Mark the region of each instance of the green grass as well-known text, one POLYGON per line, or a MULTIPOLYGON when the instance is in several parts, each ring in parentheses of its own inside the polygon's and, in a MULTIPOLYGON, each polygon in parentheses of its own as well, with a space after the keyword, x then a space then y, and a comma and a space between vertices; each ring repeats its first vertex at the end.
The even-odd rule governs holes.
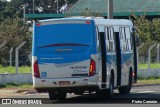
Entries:
MULTIPOLYGON (((160 63, 151 63, 151 69, 156 69, 160 68, 160 63)), ((141 69, 148 69, 148 64, 138 64, 138 68, 141 69)))
POLYGON ((138 76, 138 80, 153 80, 160 79, 160 77, 156 77, 150 76, 145 78, 143 77, 138 76))
POLYGON ((160 84, 160 79, 145 79, 141 80, 139 80, 138 79, 137 84, 160 84))
POLYGON ((32 88, 33 85, 29 83, 23 84, 12 83, 9 83, 5 84, 0 84, 0 88, 32 88))
MULTIPOLYGON (((6 73, 11 74, 17 73, 16 72, 15 67, 11 66, 4 67, 0 65, 0 74, 6 73)), ((31 73, 31 67, 27 66, 21 66, 23 67, 19 67, 19 73, 31 73)))
POLYGON ((151 76, 146 78, 138 77, 137 85, 138 84, 160 84, 160 77, 155 77, 151 76))

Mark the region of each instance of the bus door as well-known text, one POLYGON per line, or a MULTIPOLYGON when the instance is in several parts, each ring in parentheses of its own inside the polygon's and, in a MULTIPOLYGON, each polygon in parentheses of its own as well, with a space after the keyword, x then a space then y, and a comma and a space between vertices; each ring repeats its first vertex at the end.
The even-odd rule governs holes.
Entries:
POLYGON ((120 70, 119 73, 120 71, 119 77, 120 77, 119 79, 121 80, 121 84, 119 82, 119 85, 127 85, 128 84, 129 74, 129 64, 128 66, 124 66, 128 63, 127 62, 131 56, 133 52, 132 52, 131 37, 130 28, 126 26, 124 27, 120 27, 119 30, 119 43, 120 41, 119 46, 120 47, 116 46, 118 47, 117 54, 121 57, 120 59, 117 55, 117 61, 122 63, 119 63, 119 67, 116 69, 120 70), (120 52, 119 50, 118 48, 120 48, 120 52))
POLYGON ((98 57, 99 61, 98 60, 99 64, 99 69, 101 73, 101 81, 102 85, 101 83, 101 88, 104 89, 106 88, 106 82, 107 78, 106 80, 107 75, 106 68, 107 68, 106 65, 106 48, 105 37, 106 39, 104 31, 100 31, 103 29, 101 27, 103 26, 100 27, 99 25, 99 29, 97 26, 97 33, 98 31, 97 35, 97 39, 98 43, 97 41, 98 49, 99 59, 98 57))
MULTIPOLYGON (((113 69, 115 70, 117 65, 116 54, 116 48, 115 43, 116 45, 115 40, 115 34, 113 26, 109 26, 105 27, 106 42, 106 58, 107 68, 107 72, 111 72, 112 68, 113 69)), ((110 77, 110 75, 106 75, 109 77, 110 77)), ((109 74, 111 73, 106 73, 109 74)), ((116 76, 116 73, 115 74, 116 76)), ((108 80, 109 82, 109 79, 108 80)))
POLYGON ((116 47, 115 45, 116 49, 116 61, 117 75, 117 86, 121 86, 121 55, 120 42, 119 32, 115 32, 115 43, 116 47))

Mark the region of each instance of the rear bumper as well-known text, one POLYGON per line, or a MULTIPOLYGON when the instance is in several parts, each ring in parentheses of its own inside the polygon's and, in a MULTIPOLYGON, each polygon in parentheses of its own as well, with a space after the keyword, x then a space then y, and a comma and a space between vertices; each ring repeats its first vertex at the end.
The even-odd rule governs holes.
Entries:
POLYGON ((90 92, 95 91, 99 90, 100 89, 96 86, 78 86, 76 87, 62 87, 64 88, 60 87, 48 88, 44 87, 46 88, 35 88, 36 91, 40 93, 43 92, 47 92, 51 91, 56 92, 61 92, 61 91, 69 93, 75 93, 87 91, 92 91, 90 92))
POLYGON ((50 91, 50 90, 54 91, 52 90, 58 91, 56 90, 61 91, 59 90, 69 92, 78 91, 76 90, 80 91, 93 90, 97 90, 98 88, 98 75, 94 75, 96 76, 88 77, 67 78, 51 79, 41 79, 33 77, 33 87, 39 92, 50 91), (68 85, 59 85, 59 81, 68 81, 71 83, 68 85))

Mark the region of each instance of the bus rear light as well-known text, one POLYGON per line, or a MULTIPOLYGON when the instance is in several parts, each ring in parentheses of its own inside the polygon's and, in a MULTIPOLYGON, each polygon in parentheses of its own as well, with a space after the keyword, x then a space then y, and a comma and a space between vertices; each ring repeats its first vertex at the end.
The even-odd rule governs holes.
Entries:
POLYGON ((94 60, 92 59, 91 58, 90 65, 89 76, 91 76, 95 75, 96 71, 96 64, 94 60))
POLYGON ((34 66, 34 77, 39 78, 40 78, 40 74, 38 65, 38 61, 35 61, 34 66))

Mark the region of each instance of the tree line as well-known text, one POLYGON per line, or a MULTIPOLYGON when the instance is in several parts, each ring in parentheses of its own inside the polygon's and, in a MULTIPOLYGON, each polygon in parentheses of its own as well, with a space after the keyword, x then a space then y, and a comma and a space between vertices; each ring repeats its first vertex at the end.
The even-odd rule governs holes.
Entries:
MULTIPOLYGON (((132 13, 132 17, 131 19, 133 22, 135 27, 137 28, 139 37, 140 38, 140 42, 139 46, 140 45, 143 43, 144 43, 144 45, 139 51, 140 56, 142 56, 144 61, 141 62, 147 62, 148 58, 148 50, 155 42, 156 44, 160 43, 160 18, 147 19, 146 17, 146 13, 143 14, 145 15, 137 16, 133 14, 132 13)), ((157 51, 156 45, 151 52, 151 62, 156 62, 156 58, 157 54, 156 49, 157 51)))
POLYGON ((58 12, 63 12, 62 9, 63 6, 65 6, 64 12, 65 11, 69 8, 75 3, 79 0, 34 0, 34 11, 33 8, 33 0, 12 0, 9 2, 6 0, 0 0, 0 20, 1 20, 8 17, 22 17, 23 15, 23 10, 25 5, 26 9, 26 13, 28 14, 35 13, 37 14, 42 13, 57 13, 57 1, 58 3, 58 12))

